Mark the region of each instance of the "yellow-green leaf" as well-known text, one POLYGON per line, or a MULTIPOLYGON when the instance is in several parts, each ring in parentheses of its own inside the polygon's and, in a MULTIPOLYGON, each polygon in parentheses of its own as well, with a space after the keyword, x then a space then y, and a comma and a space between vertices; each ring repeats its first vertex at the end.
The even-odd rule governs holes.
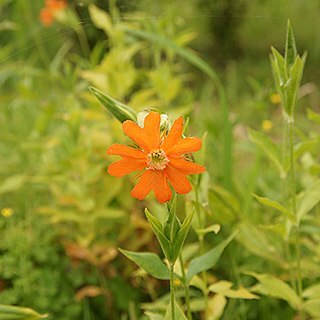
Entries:
POLYGON ((319 203, 320 199, 320 180, 317 180, 311 187, 304 192, 299 204, 298 209, 297 218, 298 216, 298 220, 300 223, 301 218, 311 210, 319 203))
POLYGON ((273 208, 282 213, 293 222, 295 222, 295 217, 293 213, 286 209, 286 208, 276 201, 263 197, 261 197, 255 194, 252 195, 256 198, 257 202, 258 201, 262 204, 269 207, 273 208))
POLYGON ((238 289, 231 289, 233 285, 231 282, 222 280, 210 285, 209 290, 209 291, 223 295, 230 298, 247 299, 259 299, 259 297, 243 287, 239 287, 238 289))
POLYGON ((232 241, 236 234, 237 233, 233 233, 233 234, 213 248, 204 254, 191 260, 189 268, 186 277, 187 281, 191 280, 193 276, 203 271, 209 270, 211 268, 217 263, 227 245, 232 241))
POLYGON ((301 307, 301 303, 300 299, 296 293, 287 283, 280 279, 268 274, 259 274, 252 272, 247 272, 246 274, 250 275, 256 278, 260 283, 253 288, 252 291, 268 296, 284 300, 288 302, 293 309, 297 310, 301 307))
POLYGON ((29 308, 14 306, 4 305, 0 305, 0 320, 37 320, 46 318, 49 316, 46 314, 40 314, 37 312, 29 308))

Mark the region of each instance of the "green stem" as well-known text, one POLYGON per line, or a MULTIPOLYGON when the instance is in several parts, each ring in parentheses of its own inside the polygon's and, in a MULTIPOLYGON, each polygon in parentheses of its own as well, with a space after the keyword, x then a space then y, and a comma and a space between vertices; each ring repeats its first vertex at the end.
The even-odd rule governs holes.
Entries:
POLYGON ((83 53, 85 57, 89 58, 90 56, 90 47, 88 41, 88 40, 84 31, 82 27, 80 26, 78 30, 76 31, 79 41, 80 46, 83 53))
MULTIPOLYGON (((292 287, 297 293, 297 284, 295 278, 294 271, 294 267, 291 250, 290 245, 290 236, 292 225, 291 220, 290 222, 287 218, 285 227, 287 231, 285 239, 284 248, 285 254, 289 265, 289 269, 290 281, 292 287)), ((287 162, 287 152, 289 148, 290 143, 289 142, 289 122, 287 117, 284 117, 283 129, 283 133, 282 142, 283 140, 282 149, 282 161, 285 165, 287 162)), ((285 175, 281 176, 282 188, 281 188, 284 192, 283 197, 289 200, 292 192, 285 175)), ((287 207, 292 207, 289 203, 287 207)))
POLYGON ((170 263, 170 295, 171 313, 171 320, 175 320, 175 301, 174 284, 174 267, 175 263, 170 263))
MULTIPOLYGON (((38 50, 38 52, 44 66, 44 67, 48 67, 49 63, 50 63, 50 59, 46 51, 45 47, 41 38, 39 35, 39 32, 34 32, 33 35, 34 41, 38 50)), ((35 21, 30 5, 30 2, 28 1, 22 1, 23 5, 23 11, 26 19, 28 23, 34 21, 35 21)))
POLYGON ((179 260, 181 268, 183 280, 184 281, 185 295, 185 301, 187 308, 187 316, 188 320, 192 320, 192 316, 190 306, 190 299, 189 286, 187 282, 186 281, 186 274, 185 272, 183 259, 181 253, 179 256, 179 260))
MULTIPOLYGON (((207 281, 208 283, 207 276, 207 272, 205 271, 202 272, 202 277, 204 285, 204 286, 206 289, 204 293, 204 304, 205 302, 204 311, 204 319, 208 319, 208 309, 209 303, 208 298, 207 281)), ((199 237, 200 245, 200 250, 201 254, 203 254, 205 253, 204 242, 204 237, 202 236, 199 237)))
MULTIPOLYGON (((293 121, 289 121, 289 146, 290 168, 290 189, 292 204, 292 210, 295 215, 297 215, 296 194, 296 175, 295 171, 294 150, 293 134, 294 128, 294 121, 292 120, 293 121)), ((297 235, 295 243, 296 253, 296 259, 298 276, 297 283, 298 293, 301 298, 302 292, 302 284, 301 265, 300 260, 301 262, 300 240, 300 228, 298 224, 296 227, 297 231, 297 235)))
POLYGON ((290 197, 291 195, 292 210, 295 215, 296 213, 296 182, 295 171, 294 150, 293 134, 294 126, 294 122, 293 118, 288 120, 289 130, 289 158, 290 164, 289 177, 290 197))
POLYGON ((285 241, 284 248, 286 257, 289 263, 289 268, 290 282, 293 289, 297 292, 297 286, 295 281, 294 272, 294 267, 292 263, 292 257, 290 248, 289 243, 289 239, 286 239, 285 241))
MULTIPOLYGON (((199 222, 199 226, 201 229, 206 227, 206 219, 205 215, 201 216, 199 193, 199 187, 200 181, 198 177, 198 181, 196 186, 195 187, 195 192, 196 204, 195 204, 199 222)), ((207 292, 203 292, 205 305, 204 310, 205 319, 207 319, 208 313, 208 292, 206 291, 207 292)), ((200 250, 201 254, 205 254, 204 240, 204 236, 202 235, 198 235, 198 237, 200 245, 200 250)), ((202 271, 202 277, 205 288, 207 288, 207 275, 206 271, 202 271)))
MULTIPOLYGON (((290 191, 292 207, 292 212, 297 218, 296 220, 298 221, 297 213, 296 196, 296 174, 295 170, 294 149, 294 143, 293 139, 294 131, 294 119, 289 119, 288 123, 289 127, 289 159, 290 163, 289 178, 290 191)), ((297 284, 297 292, 300 298, 302 297, 303 286, 302 284, 301 261, 301 255, 300 232, 300 227, 299 222, 296 226, 296 231, 295 248, 296 254, 295 256, 296 260, 297 280, 296 278, 297 284)), ((300 318, 304 320, 304 314, 300 310, 300 318)))

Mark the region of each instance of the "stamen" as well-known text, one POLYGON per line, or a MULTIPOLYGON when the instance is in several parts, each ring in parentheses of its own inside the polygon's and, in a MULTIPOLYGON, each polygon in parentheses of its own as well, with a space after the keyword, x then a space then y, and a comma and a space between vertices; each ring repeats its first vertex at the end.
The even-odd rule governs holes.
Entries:
POLYGON ((170 161, 163 150, 161 149, 157 150, 156 150, 149 153, 148 156, 147 162, 148 166, 146 169, 157 170, 161 170, 165 169, 167 165, 170 161))

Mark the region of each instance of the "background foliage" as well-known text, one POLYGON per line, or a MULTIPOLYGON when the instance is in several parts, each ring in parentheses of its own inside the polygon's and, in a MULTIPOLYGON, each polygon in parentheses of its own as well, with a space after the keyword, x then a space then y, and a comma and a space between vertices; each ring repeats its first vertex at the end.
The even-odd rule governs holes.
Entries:
MULTIPOLYGON (((143 203, 130 198, 131 180, 110 178, 105 170, 111 159, 105 155, 106 147, 114 142, 127 143, 118 123, 107 113, 87 88, 92 85, 139 111, 152 107, 167 113, 173 119, 181 114, 189 119, 188 134, 202 136, 206 131, 205 148, 197 157, 207 166, 208 173, 203 176, 201 188, 201 209, 207 216, 207 224, 221 224, 221 232, 217 235, 210 233, 205 237, 208 249, 228 237, 235 229, 240 231, 208 275, 211 285, 225 279, 237 288, 256 286, 259 279, 260 287, 254 292, 262 294, 259 300, 233 299, 231 293, 215 287, 210 294, 212 309, 211 319, 271 319, 293 319, 297 317, 292 299, 282 292, 265 295, 264 278, 255 274, 268 274, 290 283, 290 269, 283 244, 286 234, 284 216, 253 198, 252 193, 284 203, 285 196, 282 162, 274 154, 281 154, 282 128, 280 101, 273 84, 269 58, 271 45, 283 52, 287 18, 291 19, 299 52, 309 51, 296 115, 295 150, 298 198, 311 187, 316 195, 319 172, 319 100, 318 85, 320 50, 318 13, 320 6, 317 0, 237 1, 150 1, 146 0, 132 1, 69 1, 67 7, 55 13, 53 24, 45 27, 38 18, 45 1, 25 1, 1 0, 0 5, 0 29, 1 37, 0 60, 0 211, 0 303, 31 307, 56 319, 146 319, 141 310, 160 310, 167 301, 168 283, 153 278, 126 259, 117 249, 161 252, 142 211, 146 205, 163 216, 163 208, 150 197, 143 203), (209 69, 194 62, 194 57, 201 57, 215 73, 210 77, 209 69), (224 107, 220 92, 225 92, 226 102, 224 107)), ((319 281, 319 208, 312 206, 312 213, 304 216, 301 227, 303 281, 309 318, 320 318, 319 287, 310 287, 319 281)), ((185 256, 195 256, 198 248, 193 245, 197 238, 194 231, 189 235, 185 256)), ((193 285, 194 311, 201 310, 201 287, 193 285)), ((186 206, 191 206, 195 195, 191 194, 186 206)), ((179 212, 183 216, 186 209, 181 203, 179 212)))

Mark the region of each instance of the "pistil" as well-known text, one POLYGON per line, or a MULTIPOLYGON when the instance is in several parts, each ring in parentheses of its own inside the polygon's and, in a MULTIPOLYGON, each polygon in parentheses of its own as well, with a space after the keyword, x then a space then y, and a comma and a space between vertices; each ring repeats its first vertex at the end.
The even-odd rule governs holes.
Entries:
POLYGON ((148 155, 147 163, 148 165, 147 169, 156 170, 161 170, 165 169, 167 165, 170 161, 168 157, 166 156, 165 152, 161 149, 150 152, 148 155))

